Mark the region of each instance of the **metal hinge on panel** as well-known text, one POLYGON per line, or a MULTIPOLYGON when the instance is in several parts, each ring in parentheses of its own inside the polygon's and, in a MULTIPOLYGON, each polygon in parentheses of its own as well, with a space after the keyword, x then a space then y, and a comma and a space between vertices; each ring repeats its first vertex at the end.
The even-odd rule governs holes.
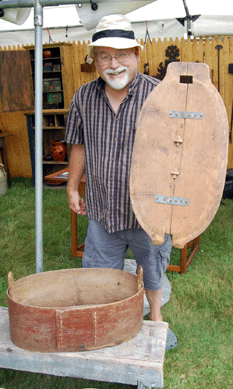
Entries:
POLYGON ((172 174, 174 179, 181 173, 176 169, 172 171, 171 174, 172 174))
POLYGON ((174 144, 175 142, 177 147, 178 147, 180 143, 181 145, 183 142, 183 140, 180 136, 179 134, 178 137, 174 140, 174 144))
POLYGON ((204 117, 204 113, 200 112, 196 112, 178 111, 170 111, 169 113, 169 117, 171 118, 175 118, 192 119, 203 119, 204 117))
POLYGON ((160 195, 156 195, 154 199, 155 202, 157 203, 173 205, 178 205, 185 206, 189 205, 189 199, 187 198, 175 197, 160 195))

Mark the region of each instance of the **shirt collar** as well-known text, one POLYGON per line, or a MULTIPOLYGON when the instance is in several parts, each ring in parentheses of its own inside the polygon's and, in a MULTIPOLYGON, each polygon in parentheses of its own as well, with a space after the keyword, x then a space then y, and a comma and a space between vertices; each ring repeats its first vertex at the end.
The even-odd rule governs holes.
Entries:
POLYGON ((133 94, 135 91, 138 85, 139 81, 139 72, 137 69, 137 72, 135 76, 129 85, 128 90, 129 90, 129 94, 133 94))
POLYGON ((105 83, 105 82, 100 76, 97 80, 97 88, 100 90, 104 89, 105 83))

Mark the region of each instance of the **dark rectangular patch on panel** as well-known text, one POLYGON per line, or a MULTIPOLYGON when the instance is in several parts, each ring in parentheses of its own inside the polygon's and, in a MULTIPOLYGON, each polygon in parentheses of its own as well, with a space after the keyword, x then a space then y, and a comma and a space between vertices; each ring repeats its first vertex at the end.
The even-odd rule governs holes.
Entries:
POLYGON ((188 84, 192 84, 193 82, 193 76, 187 75, 180 75, 180 83, 188 84))

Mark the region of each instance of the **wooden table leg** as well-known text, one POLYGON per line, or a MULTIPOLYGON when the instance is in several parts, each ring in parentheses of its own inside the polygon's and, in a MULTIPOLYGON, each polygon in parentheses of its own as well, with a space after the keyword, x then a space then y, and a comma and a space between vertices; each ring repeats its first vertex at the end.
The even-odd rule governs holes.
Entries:
POLYGON ((200 247, 200 236, 199 236, 192 241, 186 244, 182 250, 181 248, 180 259, 180 266, 178 265, 174 265, 170 264, 167 269, 167 270, 179 272, 181 274, 185 274, 188 267, 192 260, 194 256, 198 251, 200 247), (187 251, 188 247, 192 247, 193 249, 191 252, 189 257, 187 259, 187 251))
POLYGON ((187 252, 188 244, 186 244, 183 248, 182 250, 181 248, 180 259, 180 272, 181 274, 185 274, 186 272, 186 268, 187 256, 187 252))
POLYGON ((200 236, 199 236, 195 238, 192 242, 188 243, 188 247, 192 247, 193 249, 186 263, 186 270, 187 268, 191 262, 195 254, 199 251, 200 245, 200 236))

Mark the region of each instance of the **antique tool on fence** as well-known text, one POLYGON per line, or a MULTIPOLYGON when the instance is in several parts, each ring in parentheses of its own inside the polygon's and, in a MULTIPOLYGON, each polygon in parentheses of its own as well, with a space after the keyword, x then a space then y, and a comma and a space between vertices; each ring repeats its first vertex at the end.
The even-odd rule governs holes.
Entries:
POLYGON ((231 117, 231 121, 229 135, 229 143, 232 143, 232 133, 233 119, 233 102, 232 104, 232 108, 231 117))
POLYGON ((180 248, 203 232, 211 222, 220 204, 225 181, 228 149, 228 120, 224 104, 221 97, 216 88, 212 85, 209 75, 209 68, 206 64, 174 62, 167 67, 167 74, 163 81, 150 93, 141 110, 137 123, 130 178, 130 192, 133 209, 139 222, 155 244, 163 244, 165 233, 171 234, 173 246, 180 248))
POLYGON ((63 351, 78 351, 91 350, 122 343, 132 338, 141 330, 143 323, 143 316, 144 294, 142 268, 140 267, 137 276, 128 272, 114 269, 67 269, 34 274, 20 279, 14 282, 11 271, 8 276, 8 300, 11 340, 17 346, 26 350, 46 352, 63 351))
POLYGON ((218 66, 218 92, 220 92, 220 50, 224 47, 221 45, 216 45, 215 48, 218 52, 217 62, 218 66))
MULTIPOLYGON (((232 108, 231 117, 231 121, 229 135, 229 142, 232 143, 232 134, 233 118, 233 101, 232 103, 232 108)), ((229 74, 233 74, 233 63, 229 63, 228 72, 229 74)))

